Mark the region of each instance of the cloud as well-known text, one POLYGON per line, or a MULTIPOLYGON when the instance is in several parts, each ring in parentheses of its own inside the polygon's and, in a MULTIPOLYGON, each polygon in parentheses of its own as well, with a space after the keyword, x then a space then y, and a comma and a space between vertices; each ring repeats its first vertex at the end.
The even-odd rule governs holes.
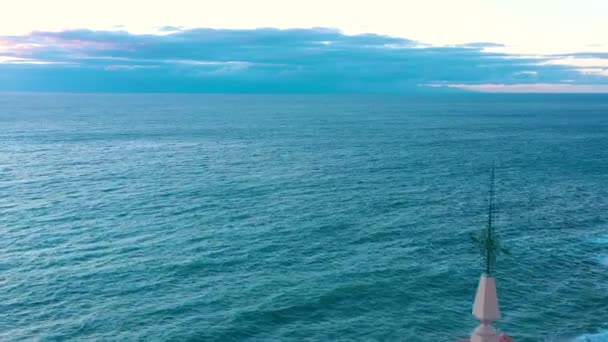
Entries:
POLYGON ((460 89, 488 93, 603 93, 608 93, 608 84, 595 85, 583 84, 558 84, 533 83, 529 84, 454 84, 432 84, 428 86, 443 88, 441 87, 460 89))
MULTIPOLYGON (((283 30, 271 28, 232 30, 200 28, 162 27, 163 34, 135 34, 124 31, 73 30, 56 32, 33 32, 27 35, 0 37, 0 90, 25 91, 102 91, 135 92, 239 92, 394 93, 459 89, 481 91, 481 85, 500 84, 511 90, 517 84, 558 84, 567 79, 573 83, 601 89, 608 83, 608 77, 596 67, 561 62, 574 58, 601 59, 601 56, 526 56, 489 52, 485 48, 501 46, 495 43, 472 43, 459 46, 435 47, 414 40, 374 34, 347 35, 335 29, 321 28, 283 30)), ((570 90, 560 85, 557 89, 570 90)))
POLYGON ((506 45, 497 43, 489 42, 477 42, 473 43, 469 43, 457 45, 458 47, 473 48, 502 48, 506 47, 506 45))
POLYGON ((515 75, 530 76, 536 76, 538 75, 538 71, 526 70, 522 71, 520 71, 515 73, 515 75))
POLYGON ((558 65, 573 66, 585 68, 592 67, 608 67, 608 56, 604 57, 596 56, 591 57, 588 55, 584 57, 580 56, 560 56, 557 58, 542 62, 539 64, 550 65, 558 65))
POLYGON ((608 68, 582 68, 577 70, 583 74, 590 75, 599 75, 608 77, 608 68))
POLYGON ((66 64, 68 63, 56 62, 46 61, 27 58, 16 57, 12 56, 0 56, 0 64, 42 64, 40 65, 49 64, 66 64))
POLYGON ((182 27, 178 26, 161 26, 163 27, 159 27, 158 30, 160 32, 174 32, 181 31, 182 29, 182 27))
POLYGON ((157 68, 157 66, 137 65, 109 65, 104 68, 104 70, 108 71, 129 70, 144 69, 157 68))

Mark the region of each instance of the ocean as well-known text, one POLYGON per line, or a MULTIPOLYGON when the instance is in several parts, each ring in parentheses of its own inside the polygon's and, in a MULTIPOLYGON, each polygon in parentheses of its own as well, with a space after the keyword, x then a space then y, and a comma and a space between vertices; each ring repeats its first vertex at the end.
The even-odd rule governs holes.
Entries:
POLYGON ((498 257, 496 277, 503 318, 494 325, 519 341, 608 341, 608 95, 491 95, 457 94, 406 96, 351 95, 42 94, 0 93, 0 341, 402 341, 445 342, 468 337, 477 324, 470 311, 482 267, 477 247, 470 237, 485 228, 490 166, 496 164, 497 231, 510 254, 498 257))

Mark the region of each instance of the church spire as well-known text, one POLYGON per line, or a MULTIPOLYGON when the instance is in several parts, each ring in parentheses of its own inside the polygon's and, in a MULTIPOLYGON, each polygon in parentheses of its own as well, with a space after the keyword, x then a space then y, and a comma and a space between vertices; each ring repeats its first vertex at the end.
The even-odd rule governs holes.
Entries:
POLYGON ((487 227, 481 233, 477 240, 480 246, 481 253, 484 264, 484 273, 481 277, 478 286, 472 313, 480 322, 480 324, 473 333, 470 340, 472 342, 498 342, 498 335, 495 329, 490 325, 492 321, 498 320, 501 316, 498 303, 495 278, 492 276, 496 260, 496 255, 501 251, 499 243, 494 231, 495 191, 495 167, 492 167, 490 177, 490 184, 487 227))

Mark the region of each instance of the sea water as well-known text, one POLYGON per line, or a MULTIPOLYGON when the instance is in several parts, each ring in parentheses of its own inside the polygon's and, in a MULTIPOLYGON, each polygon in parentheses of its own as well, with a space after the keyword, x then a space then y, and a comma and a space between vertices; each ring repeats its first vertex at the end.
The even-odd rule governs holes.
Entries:
POLYGON ((519 341, 608 341, 608 187, 608 97, 599 95, 456 95, 417 96, 87 94, 1 94, 0 99, 0 340, 93 341, 451 341, 467 337, 477 324, 470 311, 481 268, 478 248, 470 237, 485 227, 490 166, 496 164, 497 230, 510 255, 499 255, 496 274, 503 319, 494 324, 519 341))

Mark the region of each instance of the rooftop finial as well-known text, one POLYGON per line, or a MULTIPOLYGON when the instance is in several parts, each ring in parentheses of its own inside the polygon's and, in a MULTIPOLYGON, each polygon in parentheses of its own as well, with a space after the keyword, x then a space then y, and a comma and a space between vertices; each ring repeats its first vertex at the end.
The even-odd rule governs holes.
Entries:
POLYGON ((478 286, 473 307, 473 315, 480 321, 480 325, 474 330, 470 340, 472 342, 499 342, 499 337, 495 329, 490 325, 492 321, 498 320, 501 316, 499 308, 496 286, 496 280, 492 275, 496 260, 497 254, 502 251, 498 240, 493 229, 495 206, 495 166, 493 165, 491 169, 487 227, 481 231, 479 237, 474 238, 479 244, 482 258, 484 263, 485 272, 481 277, 478 286))

